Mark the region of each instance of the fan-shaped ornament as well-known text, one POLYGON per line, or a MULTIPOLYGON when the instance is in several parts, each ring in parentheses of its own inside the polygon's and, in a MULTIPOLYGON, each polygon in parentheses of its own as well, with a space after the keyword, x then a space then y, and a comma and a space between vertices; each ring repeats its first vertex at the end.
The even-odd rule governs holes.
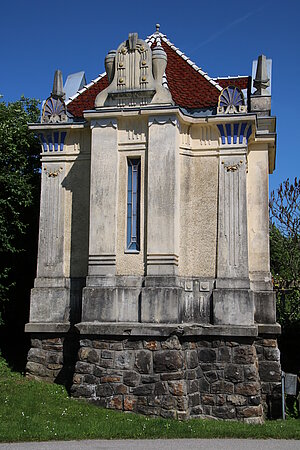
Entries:
POLYGON ((64 102, 62 99, 53 97, 51 95, 46 101, 43 108, 42 118, 42 122, 47 123, 54 123, 63 122, 67 121, 66 107, 64 102))
POLYGON ((247 113, 247 106, 245 106, 244 98, 243 94, 240 89, 234 86, 229 86, 224 88, 219 96, 217 112, 219 114, 226 114, 243 113, 247 113))

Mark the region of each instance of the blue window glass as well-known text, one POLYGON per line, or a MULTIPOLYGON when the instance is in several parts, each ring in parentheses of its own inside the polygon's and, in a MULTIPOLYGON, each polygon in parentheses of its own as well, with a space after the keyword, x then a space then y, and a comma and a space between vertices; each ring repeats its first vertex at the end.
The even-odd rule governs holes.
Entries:
POLYGON ((127 198, 127 249, 129 250, 140 251, 140 164, 140 159, 128 159, 128 175, 127 198))

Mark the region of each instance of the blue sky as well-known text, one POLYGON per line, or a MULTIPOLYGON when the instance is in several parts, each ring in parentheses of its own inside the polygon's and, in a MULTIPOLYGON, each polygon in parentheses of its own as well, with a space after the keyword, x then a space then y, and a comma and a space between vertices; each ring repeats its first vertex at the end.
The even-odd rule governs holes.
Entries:
POLYGON ((270 180, 271 189, 277 188, 280 182, 289 177, 299 176, 300 158, 300 147, 296 132, 300 125, 300 115, 298 87, 300 82, 300 0, 261 0, 241 1, 234 0, 194 1, 188 0, 156 1, 84 1, 72 0, 30 1, 13 0, 2 2, 0 34, 1 50, 0 91, 6 101, 14 101, 22 95, 43 99, 48 96, 52 88, 54 71, 58 68, 63 71, 64 79, 71 73, 84 70, 88 82, 104 70, 104 58, 108 50, 115 48, 128 36, 128 32, 137 31, 142 38, 155 31, 155 23, 161 23, 161 31, 178 47, 183 51, 211 76, 251 75, 252 60, 262 53, 273 59, 272 96, 272 114, 277 116, 278 139, 276 169, 270 180))

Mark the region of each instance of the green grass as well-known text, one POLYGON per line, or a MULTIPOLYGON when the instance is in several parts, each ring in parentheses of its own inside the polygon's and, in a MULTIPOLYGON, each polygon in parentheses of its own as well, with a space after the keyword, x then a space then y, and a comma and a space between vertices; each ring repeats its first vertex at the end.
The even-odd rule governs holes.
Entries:
POLYGON ((20 375, 11 372, 0 355, 0 441, 4 442, 15 441, 33 441, 83 439, 152 438, 268 438, 285 439, 300 439, 300 420, 292 419, 285 421, 270 421, 262 425, 251 425, 242 423, 204 420, 195 419, 184 422, 179 422, 174 420, 152 419, 142 416, 102 409, 68 397, 65 389, 61 386, 39 382, 29 381, 20 375))

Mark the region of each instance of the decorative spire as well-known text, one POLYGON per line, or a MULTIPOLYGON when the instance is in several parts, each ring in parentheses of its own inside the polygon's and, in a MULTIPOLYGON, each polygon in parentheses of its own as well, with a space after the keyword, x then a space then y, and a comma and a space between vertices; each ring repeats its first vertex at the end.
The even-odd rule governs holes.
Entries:
POLYGON ((256 74, 253 85, 257 89, 255 93, 255 95, 268 95, 267 89, 270 85, 270 78, 268 77, 267 64, 267 60, 265 55, 260 55, 258 58, 256 74))
POLYGON ((60 70, 56 70, 55 73, 54 78, 53 87, 51 95, 54 97, 62 97, 65 95, 63 91, 63 78, 62 73, 60 70))
POLYGON ((157 23, 156 26, 156 33, 159 33, 160 31, 160 24, 157 23))

